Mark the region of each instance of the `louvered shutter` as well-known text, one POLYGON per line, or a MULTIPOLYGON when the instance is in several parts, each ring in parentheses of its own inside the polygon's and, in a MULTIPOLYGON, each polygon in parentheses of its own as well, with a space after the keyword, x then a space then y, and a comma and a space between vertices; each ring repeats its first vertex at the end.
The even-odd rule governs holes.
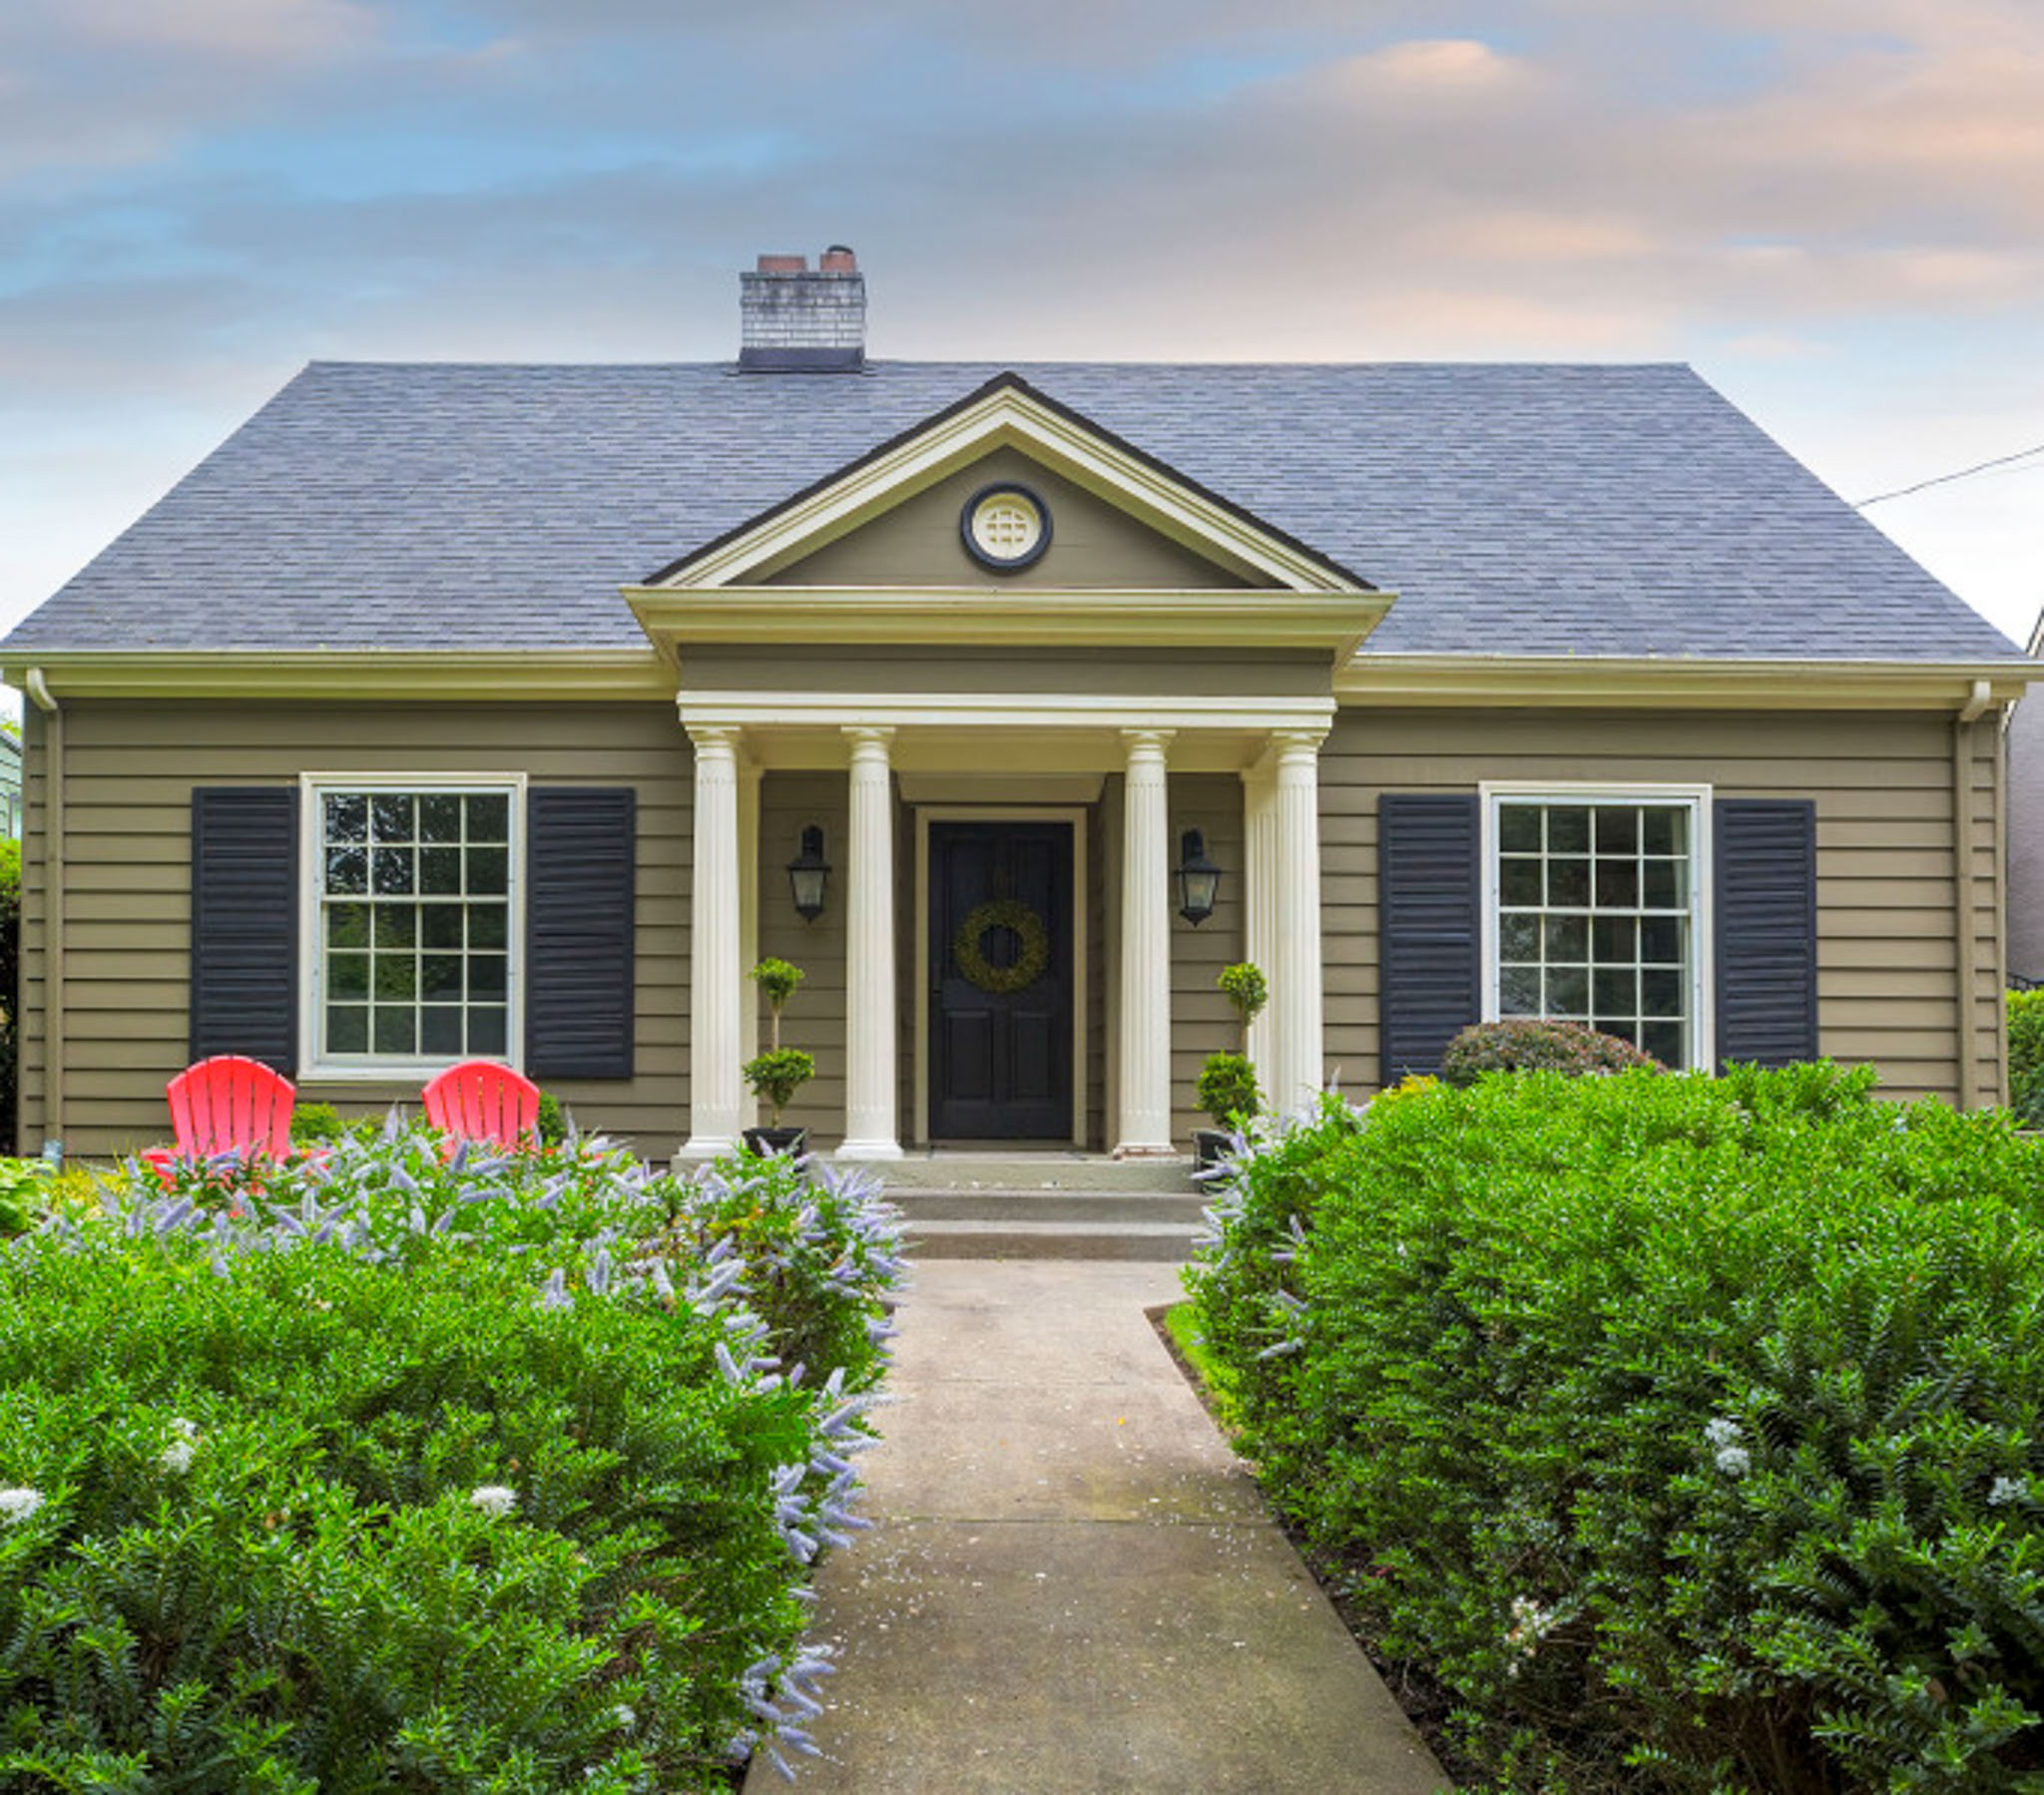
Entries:
POLYGON ((531 788, 528 795, 526 930, 526 1072, 537 1078, 629 1079, 634 1072, 636 794, 631 788, 531 788))
POLYGON ((1814 803, 1808 800, 1724 799, 1716 801, 1714 819, 1717 1049, 1719 1060, 1775 1067, 1818 1057, 1814 803))
POLYGON ((1478 800, 1474 794, 1384 794, 1379 798, 1379 969, 1382 1081, 1386 1086, 1411 1073, 1437 1073, 1443 1051, 1455 1034, 1480 1018, 1480 892, 1478 800))
POLYGON ((196 787, 192 799, 192 895, 190 991, 190 1054, 194 1061, 222 1054, 246 1055, 287 1075, 295 1072, 297 1047, 298 860, 297 843, 299 797, 295 787, 196 787))

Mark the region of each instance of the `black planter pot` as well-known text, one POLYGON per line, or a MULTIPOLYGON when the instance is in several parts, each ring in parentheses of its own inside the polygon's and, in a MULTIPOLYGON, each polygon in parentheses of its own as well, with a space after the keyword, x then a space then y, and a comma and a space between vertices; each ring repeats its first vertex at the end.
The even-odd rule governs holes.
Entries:
POLYGON ((1193 1138, 1197 1171, 1206 1171, 1215 1168, 1228 1153, 1235 1136, 1230 1130, 1215 1128, 1195 1128, 1193 1138))
POLYGON ((784 1127, 752 1127, 744 1130, 743 1136, 746 1147, 757 1154, 778 1152, 799 1156, 804 1149, 806 1138, 806 1128, 784 1127))

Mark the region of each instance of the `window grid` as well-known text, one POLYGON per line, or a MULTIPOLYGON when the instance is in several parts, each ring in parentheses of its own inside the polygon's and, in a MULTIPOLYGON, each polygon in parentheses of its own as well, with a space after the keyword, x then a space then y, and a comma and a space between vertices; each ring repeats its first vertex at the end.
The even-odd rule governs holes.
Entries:
POLYGON ((507 1055, 510 994, 510 882, 512 798, 505 789, 326 787, 318 791, 320 1060, 441 1061, 507 1055))
POLYGON ((1585 800, 1500 800, 1496 813, 1497 847, 1498 1014, 1578 1021, 1631 1042, 1670 1067, 1687 1066, 1695 1029, 1692 888, 1693 808, 1690 804, 1585 800))

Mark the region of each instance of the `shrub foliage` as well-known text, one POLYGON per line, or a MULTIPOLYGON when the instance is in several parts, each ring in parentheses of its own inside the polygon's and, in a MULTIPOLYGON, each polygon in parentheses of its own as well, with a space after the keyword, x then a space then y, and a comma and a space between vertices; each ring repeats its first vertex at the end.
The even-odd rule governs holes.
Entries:
POLYGON ((2044 1128, 2044 990, 2011 991, 2007 995, 2007 1039, 2010 1106, 2025 1128, 2044 1128))
POLYGON ((1500 1071, 1546 1071, 1576 1076, 1658 1067, 1658 1062, 1630 1043, 1575 1022, 1525 1018, 1470 1025, 1452 1039, 1443 1053, 1440 1078, 1451 1085, 1465 1089, 1486 1073, 1500 1071))
POLYGON ((1187 1275, 1272 1493, 1340 1570, 1384 1652, 1429 1664, 1460 1701, 1460 1742, 1501 1789, 1721 1792, 2013 1791, 2044 1788, 2044 1157, 2001 1117, 1873 1101, 1870 1075, 1817 1066, 1711 1079, 1633 1074, 1579 1082, 1539 1073, 1410 1093, 1359 1118, 1337 1106, 1236 1161, 1216 1213, 1218 1237, 1187 1275))
POLYGON ((518 1156, 443 1149, 431 1131, 390 1126, 379 1139, 343 1132, 321 1155, 235 1178, 229 1165, 184 1165, 167 1193, 145 1172, 94 1215, 58 1214, 0 1255, 0 1787, 110 1791, 624 1791, 720 1789, 732 1755, 801 1748, 823 1660, 802 1645, 804 1569, 822 1547, 847 1540, 867 1395, 885 1360, 885 1295, 899 1273, 892 1216, 863 1185, 807 1186, 736 1159, 701 1185, 654 1178, 598 1140, 518 1156), (732 1230, 722 1212, 743 1184, 750 1226, 732 1230))

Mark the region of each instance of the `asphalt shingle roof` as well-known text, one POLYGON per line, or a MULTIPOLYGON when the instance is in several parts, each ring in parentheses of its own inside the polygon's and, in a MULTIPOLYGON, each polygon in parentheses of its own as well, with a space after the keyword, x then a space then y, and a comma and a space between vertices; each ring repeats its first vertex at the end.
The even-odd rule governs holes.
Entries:
MULTIPOLYGON (((2015 647, 1855 513, 1688 368, 1676 365, 1296 364, 1018 364, 1013 371, 1050 396, 1399 598, 1368 652, 1969 661, 2016 658, 2015 647)), ((575 366, 313 363, 6 640, 11 649, 635 648, 645 642, 617 590, 730 531, 961 398, 1004 370, 992 364, 876 362, 864 376, 737 375, 729 364, 575 366)))

